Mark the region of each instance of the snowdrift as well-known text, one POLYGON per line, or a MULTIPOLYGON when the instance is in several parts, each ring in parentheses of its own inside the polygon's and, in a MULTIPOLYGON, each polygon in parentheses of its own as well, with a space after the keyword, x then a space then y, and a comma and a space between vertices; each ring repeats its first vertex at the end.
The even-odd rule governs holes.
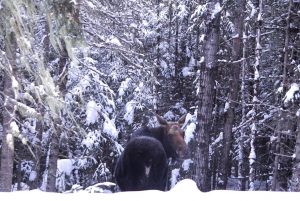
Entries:
POLYGON ((299 201, 300 197, 300 193, 294 192, 280 192, 258 191, 248 191, 244 192, 236 191, 213 191, 205 193, 199 191, 194 181, 189 179, 185 179, 177 183, 174 188, 167 192, 163 192, 155 190, 132 192, 106 193, 88 193, 84 191, 81 191, 77 193, 71 193, 67 194, 43 192, 39 190, 25 191, 20 191, 9 193, 0 193, 0 201, 26 200, 55 201, 159 201, 213 201, 218 200, 227 201, 254 201, 267 200, 294 201, 299 201))

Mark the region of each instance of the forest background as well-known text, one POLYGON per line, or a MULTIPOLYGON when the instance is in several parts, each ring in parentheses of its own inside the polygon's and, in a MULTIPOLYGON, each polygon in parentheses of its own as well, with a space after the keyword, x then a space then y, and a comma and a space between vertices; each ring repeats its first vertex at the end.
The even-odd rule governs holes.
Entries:
POLYGON ((84 188, 101 182, 114 181, 113 174, 115 163, 131 133, 143 125, 157 126, 153 111, 171 121, 187 113, 184 129, 186 133, 185 139, 189 146, 190 159, 171 164, 169 189, 179 180, 186 178, 193 179, 202 192, 217 189, 295 191, 300 191, 300 130, 299 126, 300 26, 300 0, 294 0, 152 0, 148 1, 134 0, 0 0, 0 143, 1 147, 0 174, 0 191, 18 190, 39 188, 45 191, 58 192, 66 191, 76 184, 84 188), (67 170, 59 168, 63 163, 67 170))

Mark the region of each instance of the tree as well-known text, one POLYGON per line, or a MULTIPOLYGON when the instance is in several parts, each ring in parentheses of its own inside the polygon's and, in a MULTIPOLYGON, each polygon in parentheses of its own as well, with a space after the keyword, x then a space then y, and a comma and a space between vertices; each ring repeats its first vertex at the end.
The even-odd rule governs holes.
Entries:
MULTIPOLYGON (((282 71, 282 81, 281 83, 282 91, 285 96, 281 97, 282 94, 278 94, 283 101, 283 105, 280 101, 281 106, 281 110, 278 114, 278 121, 276 127, 275 133, 276 139, 274 163, 273 171, 272 190, 276 191, 288 188, 288 182, 286 178, 289 177, 292 173, 286 170, 286 166, 290 166, 287 164, 291 164, 291 160, 288 156, 291 152, 281 145, 285 145, 293 149, 294 143, 289 142, 289 136, 295 135, 295 141, 297 144, 297 133, 291 132, 296 125, 298 120, 295 120, 295 115, 293 111, 293 106, 289 103, 290 101, 288 97, 288 93, 294 93, 293 86, 295 86, 295 83, 291 83, 294 79, 290 76, 294 74, 289 70, 289 66, 291 66, 293 58, 292 54, 290 53, 291 39, 293 38, 293 34, 291 33, 292 11, 293 2, 288 0, 287 5, 287 15, 285 19, 284 36, 283 58, 282 71), (288 88, 290 84, 290 89, 288 88)), ((291 180, 295 181, 295 175, 293 175, 291 180)), ((293 95, 292 99, 294 99, 294 94, 293 95)), ((296 150, 298 149, 296 144, 296 150)))
POLYGON ((259 71, 261 67, 261 54, 262 50, 261 41, 261 28, 262 20, 263 4, 261 0, 259 0, 257 7, 258 11, 257 18, 256 39, 255 52, 255 62, 253 66, 253 96, 252 101, 253 105, 252 109, 253 115, 253 119, 251 123, 250 145, 249 164, 250 165, 249 170, 249 190, 255 190, 254 184, 255 178, 255 170, 256 152, 254 143, 256 139, 257 135, 257 121, 258 107, 259 83, 259 77, 260 79, 259 71))
POLYGON ((10 192, 12 188, 13 171, 14 157, 14 152, 15 148, 14 143, 14 137, 19 134, 19 130, 15 120, 16 116, 15 112, 15 107, 11 100, 16 98, 18 87, 18 83, 15 77, 17 72, 16 71, 16 43, 16 39, 14 33, 10 33, 7 29, 5 38, 6 48, 6 55, 4 59, 5 63, 1 64, 1 68, 5 71, 3 91, 2 95, 4 96, 4 107, 2 116, 3 120, 3 128, 1 152, 0 171, 0 191, 10 192))
MULTIPOLYGON (((299 182, 300 174, 300 138, 299 131, 298 129, 298 134, 296 139, 295 154, 295 161, 293 167, 293 172, 291 180, 291 190, 294 192, 299 192, 300 190, 300 180, 299 182)), ((298 120, 299 122, 299 119, 298 120)), ((299 127, 298 128, 299 130, 299 127)))
POLYGON ((187 118, 184 127, 191 154, 190 159, 173 163, 169 174, 171 187, 179 180, 187 177, 195 180, 202 191, 213 189, 248 189, 245 184, 250 184, 251 190, 297 190, 298 169, 299 93, 299 14, 297 1, 258 1, 249 0, 227 1, 154 0, 150 1, 135 0, 113 1, 83 0, 49 0, 45 1, 1 0, 0 5, 0 65, 1 69, 0 128, 2 159, 7 149, 6 136, 10 128, 6 121, 12 121, 19 133, 13 136, 15 149, 7 159, 12 171, 8 172, 6 187, 34 189, 62 192, 71 188, 74 183, 86 188, 99 182, 114 181, 113 174, 115 162, 133 131, 145 125, 155 126, 156 122, 152 112, 156 112, 170 120, 187 113, 187 118), (61 163, 66 161, 70 166, 68 173, 61 169, 61 163), (6 87, 18 82, 18 88, 6 87))
POLYGON ((230 84, 229 82, 228 102, 224 103, 226 104, 225 115, 223 145, 222 155, 220 165, 219 175, 218 189, 226 189, 229 174, 230 170, 230 152, 232 148, 233 139, 233 129, 235 118, 237 103, 239 99, 238 95, 240 83, 240 70, 242 54, 242 41, 244 24, 243 19, 244 21, 245 0, 236 1, 234 5, 234 9, 232 11, 233 24, 234 28, 232 35, 232 42, 231 47, 232 63, 229 67, 229 76, 230 84))
POLYGON ((207 28, 206 39, 203 47, 204 57, 204 62, 199 64, 199 70, 200 72, 198 80, 199 80, 198 104, 197 123, 197 127, 193 149, 193 155, 195 166, 195 170, 194 177, 200 190, 205 192, 210 190, 210 180, 208 167, 209 161, 209 146, 211 130, 212 114, 213 107, 214 87, 214 72, 218 66, 216 64, 219 39, 220 19, 221 5, 219 1, 212 1, 208 3, 208 8, 209 16, 208 14, 206 24, 207 28))

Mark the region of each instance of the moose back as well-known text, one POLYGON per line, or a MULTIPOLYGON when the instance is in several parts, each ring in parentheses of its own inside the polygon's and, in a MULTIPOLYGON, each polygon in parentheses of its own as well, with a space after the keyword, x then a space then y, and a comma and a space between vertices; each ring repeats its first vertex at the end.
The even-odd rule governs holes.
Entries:
POLYGON ((168 168, 168 158, 175 160, 179 158, 183 158, 187 156, 187 146, 184 140, 184 132, 181 128, 185 121, 186 114, 176 122, 168 122, 160 116, 156 115, 158 121, 161 126, 153 128, 145 127, 138 130, 133 133, 123 152, 117 162, 115 170, 115 175, 116 181, 122 192, 123 191, 132 191, 156 189, 164 191, 166 187, 168 168))

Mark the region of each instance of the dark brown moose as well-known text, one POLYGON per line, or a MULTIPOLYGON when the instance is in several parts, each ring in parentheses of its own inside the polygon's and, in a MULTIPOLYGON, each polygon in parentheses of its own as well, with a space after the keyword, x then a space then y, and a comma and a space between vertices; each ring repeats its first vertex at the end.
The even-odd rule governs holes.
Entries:
POLYGON ((188 150, 184 138, 184 132, 181 127, 184 124, 186 115, 182 116, 177 122, 168 122, 160 116, 156 114, 156 118, 161 126, 153 128, 146 127, 139 129, 133 133, 118 161, 115 170, 115 175, 116 181, 121 191, 133 191, 154 189, 163 191, 166 189, 168 166, 168 158, 172 158, 174 160, 187 157, 188 150))

